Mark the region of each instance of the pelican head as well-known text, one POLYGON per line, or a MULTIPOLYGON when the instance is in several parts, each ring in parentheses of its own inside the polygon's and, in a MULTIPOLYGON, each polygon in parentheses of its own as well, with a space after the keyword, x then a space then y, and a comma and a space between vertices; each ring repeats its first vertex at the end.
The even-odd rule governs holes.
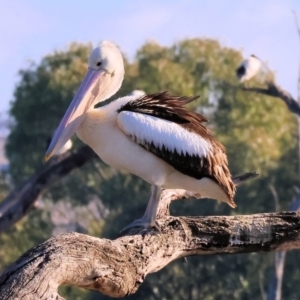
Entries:
POLYGON ((120 51, 113 43, 104 40, 100 45, 93 50, 88 60, 88 70, 83 80, 72 101, 60 123, 53 137, 45 156, 46 160, 58 152, 77 130, 84 119, 85 114, 88 110, 93 109, 96 104, 107 99, 117 92, 121 86, 124 75, 124 70, 123 59, 120 51))

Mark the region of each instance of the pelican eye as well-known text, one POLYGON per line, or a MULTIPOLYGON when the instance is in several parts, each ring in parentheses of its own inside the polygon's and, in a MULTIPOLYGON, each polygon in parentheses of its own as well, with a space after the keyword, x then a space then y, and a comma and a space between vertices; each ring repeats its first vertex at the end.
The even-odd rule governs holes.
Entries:
POLYGON ((100 66, 101 66, 102 62, 99 62, 95 65, 100 66))

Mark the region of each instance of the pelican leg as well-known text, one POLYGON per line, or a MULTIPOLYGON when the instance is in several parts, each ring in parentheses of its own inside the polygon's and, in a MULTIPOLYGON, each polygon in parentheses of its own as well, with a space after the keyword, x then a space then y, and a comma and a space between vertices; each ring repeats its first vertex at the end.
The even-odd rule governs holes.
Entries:
POLYGON ((156 221, 156 217, 160 196, 161 188, 160 186, 152 185, 151 188, 151 195, 147 205, 147 207, 143 217, 135 220, 124 228, 123 228, 121 232, 123 232, 128 229, 134 227, 154 227, 158 229, 159 231, 159 228, 155 221, 156 221))

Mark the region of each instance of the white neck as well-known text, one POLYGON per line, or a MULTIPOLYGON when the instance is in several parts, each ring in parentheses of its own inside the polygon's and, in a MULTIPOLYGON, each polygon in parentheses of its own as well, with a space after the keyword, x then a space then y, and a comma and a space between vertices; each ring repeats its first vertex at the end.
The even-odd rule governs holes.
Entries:
POLYGON ((123 68, 122 72, 116 72, 118 73, 114 75, 108 74, 105 76, 111 76, 111 80, 110 81, 107 85, 100 97, 100 100, 98 97, 97 101, 98 99, 97 103, 108 99, 118 92, 122 84, 124 75, 124 70, 123 68))

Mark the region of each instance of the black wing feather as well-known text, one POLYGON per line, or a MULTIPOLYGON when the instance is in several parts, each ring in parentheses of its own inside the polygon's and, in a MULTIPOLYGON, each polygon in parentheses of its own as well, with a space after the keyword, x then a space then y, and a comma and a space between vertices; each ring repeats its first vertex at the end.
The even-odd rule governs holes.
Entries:
POLYGON ((245 75, 246 69, 244 65, 241 65, 240 67, 236 69, 236 74, 239 79, 243 76, 245 75))
POLYGON ((228 167, 227 159, 223 145, 214 139, 209 130, 202 124, 208 120, 201 115, 191 111, 184 107, 184 105, 193 101, 199 96, 189 97, 181 97, 173 96, 165 92, 161 93, 146 95, 134 100, 130 101, 121 107, 117 112, 128 111, 145 114, 170 121, 178 124, 191 132, 198 134, 212 144, 212 153, 206 157, 202 157, 198 155, 190 155, 186 153, 179 153, 176 151, 171 151, 164 147, 158 147, 151 142, 138 140, 134 135, 132 139, 144 148, 165 161, 181 173, 192 177, 198 179, 205 177, 211 178, 223 187, 231 199, 235 190, 228 167))
MULTIPOLYGON (((130 101, 120 108, 117 112, 128 111, 150 115, 179 124, 189 131, 194 132, 209 140, 213 140, 209 131, 202 123, 207 121, 207 119, 201 115, 191 111, 183 106, 198 98, 198 96, 188 97, 181 97, 173 96, 165 92, 148 95, 146 95, 134 100, 130 101)), ((199 179, 206 177, 213 178, 210 171, 210 164, 208 158, 199 156, 180 153, 171 151, 164 147, 160 148, 151 143, 144 141, 137 141, 135 137, 132 138, 144 148, 151 152, 171 165, 177 170, 186 175, 199 179)))
POLYGON ((146 95, 132 101, 130 101, 121 107, 117 112, 126 111, 130 111, 150 115, 167 120, 180 124, 189 123, 193 122, 198 123, 206 122, 208 120, 201 115, 200 115, 188 110, 183 106, 199 98, 199 96, 187 97, 181 97, 173 96, 165 92, 148 95, 146 95))

